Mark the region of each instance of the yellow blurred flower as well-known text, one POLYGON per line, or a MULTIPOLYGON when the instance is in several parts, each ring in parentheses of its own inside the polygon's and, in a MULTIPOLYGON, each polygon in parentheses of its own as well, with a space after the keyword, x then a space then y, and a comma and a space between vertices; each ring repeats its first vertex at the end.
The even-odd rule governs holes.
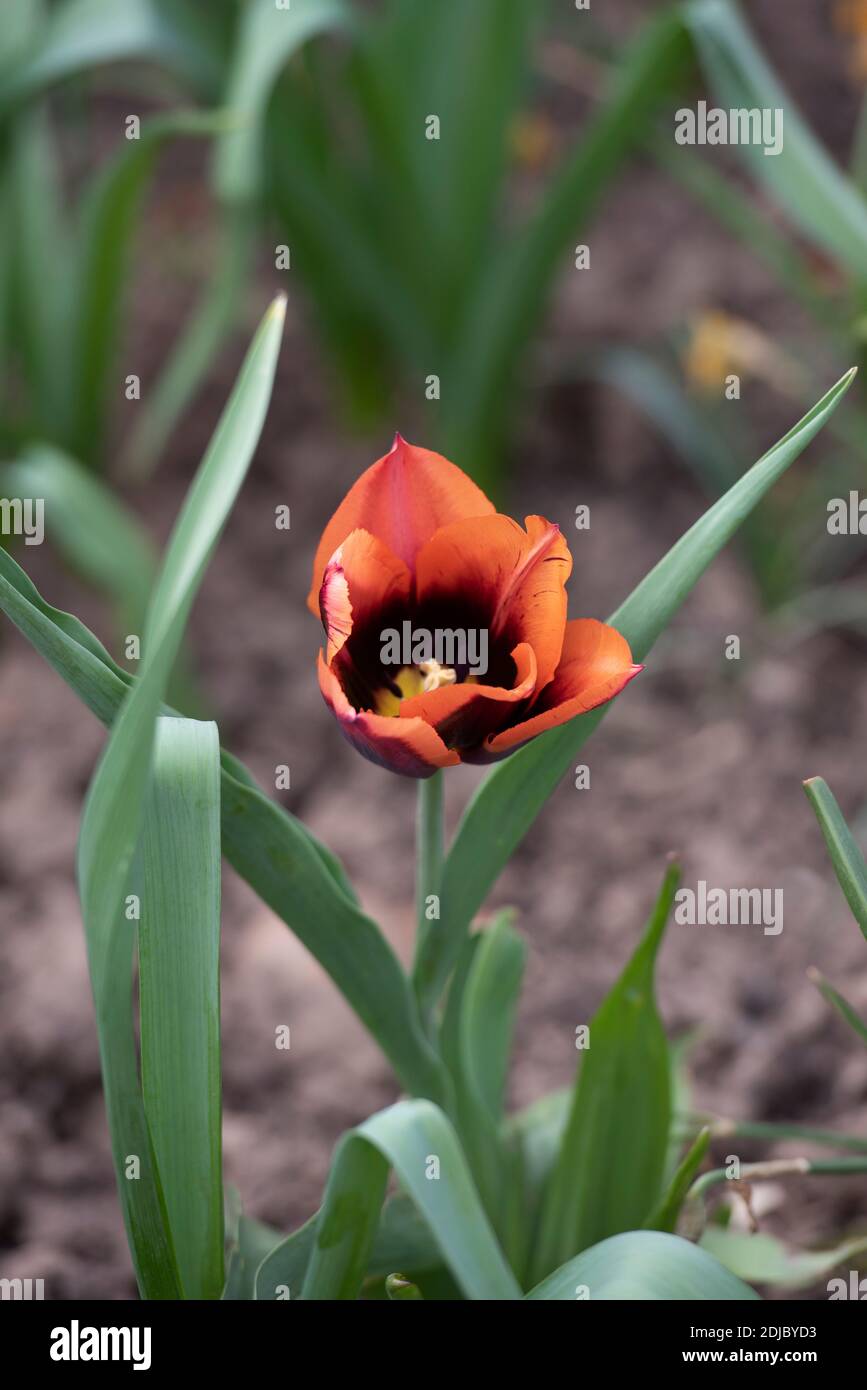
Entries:
POLYGON ((512 125, 510 136, 511 149, 515 161, 521 166, 533 172, 543 169, 550 163, 556 143, 554 126, 548 118, 538 113, 524 112, 517 116, 512 125))
POLYGON ((707 310, 694 319, 683 355, 683 367, 687 380, 698 391, 713 393, 721 391, 730 375, 749 376, 768 382, 787 395, 800 389, 800 373, 796 364, 765 334, 753 324, 720 310, 707 310))
POLYGON ((849 56, 849 63, 853 76, 859 80, 867 80, 867 0, 838 0, 833 12, 833 21, 835 29, 841 34, 853 40, 852 50, 849 56))

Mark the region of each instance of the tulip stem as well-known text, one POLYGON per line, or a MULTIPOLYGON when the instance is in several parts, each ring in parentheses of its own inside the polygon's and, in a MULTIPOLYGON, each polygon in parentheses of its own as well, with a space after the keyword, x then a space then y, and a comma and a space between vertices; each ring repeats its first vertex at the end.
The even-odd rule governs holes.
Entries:
POLYGON ((443 860, 443 786, 443 774, 441 770, 419 783, 417 813, 416 911, 417 915, 416 961, 421 958, 426 938, 439 919, 440 913, 439 897, 443 860))

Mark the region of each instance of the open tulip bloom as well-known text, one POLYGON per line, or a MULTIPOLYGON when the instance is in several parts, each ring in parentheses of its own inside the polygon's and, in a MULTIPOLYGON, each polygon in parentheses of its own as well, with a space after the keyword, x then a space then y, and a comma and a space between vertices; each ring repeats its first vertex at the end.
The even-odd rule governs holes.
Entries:
POLYGON ((420 778, 460 762, 486 763, 500 759, 534 737, 610 700, 643 668, 633 662, 627 641, 613 628, 591 618, 567 619, 566 585, 573 564, 560 528, 539 516, 526 517, 525 528, 496 511, 489 499, 460 469, 439 454, 410 445, 397 434, 392 449, 357 480, 326 527, 316 553, 309 606, 322 617, 327 647, 318 660, 321 692, 350 743, 373 762, 403 775, 420 778))

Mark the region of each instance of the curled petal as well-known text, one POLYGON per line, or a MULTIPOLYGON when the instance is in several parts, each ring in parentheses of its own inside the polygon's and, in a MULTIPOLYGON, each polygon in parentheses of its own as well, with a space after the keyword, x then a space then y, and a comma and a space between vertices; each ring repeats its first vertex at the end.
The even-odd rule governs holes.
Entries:
POLYGON ((403 700, 400 706, 400 719, 421 717, 432 727, 448 746, 462 748, 477 747, 490 735, 503 727, 513 712, 514 705, 529 698, 536 686, 537 664, 533 648, 525 642, 514 649, 512 656, 515 666, 515 679, 512 688, 493 687, 471 682, 450 685, 403 700))
POLYGON ((509 517, 494 514, 444 525, 419 551, 416 562, 416 592, 420 609, 448 605, 457 608, 471 601, 477 611, 486 613, 492 639, 504 637, 511 646, 529 642, 536 655, 539 689, 552 679, 560 659, 566 622, 567 600, 565 585, 571 571, 571 554, 558 527, 537 516, 526 517, 526 531, 509 517))
POLYGON ((561 662, 551 682, 542 691, 533 706, 530 717, 486 740, 485 751, 495 757, 504 755, 533 737, 603 704, 619 693, 644 667, 633 663, 628 642, 614 629, 593 619, 580 619, 567 622, 561 662))
POLYGON ((420 548, 440 527, 455 520, 494 513, 493 505, 481 490, 457 467, 439 454, 410 445, 397 434, 390 452, 367 469, 351 488, 325 528, 316 553, 308 605, 314 613, 318 613, 318 597, 326 567, 333 554, 351 532, 361 527, 378 538, 412 570, 420 548))
POLYGON ((329 665, 351 635, 354 626, 362 626, 374 620, 379 613, 387 612, 394 604, 407 601, 411 590, 412 579, 406 565, 393 554, 386 545, 368 532, 358 529, 351 533, 331 557, 326 567, 319 595, 319 609, 327 637, 327 661, 329 665))
POLYGON ((459 764, 459 755, 447 747, 436 731, 421 718, 402 719, 356 710, 347 699, 337 677, 320 652, 318 663, 319 681, 323 696, 337 719, 342 733, 356 749, 371 761, 388 770, 410 777, 426 778, 439 768, 459 764))

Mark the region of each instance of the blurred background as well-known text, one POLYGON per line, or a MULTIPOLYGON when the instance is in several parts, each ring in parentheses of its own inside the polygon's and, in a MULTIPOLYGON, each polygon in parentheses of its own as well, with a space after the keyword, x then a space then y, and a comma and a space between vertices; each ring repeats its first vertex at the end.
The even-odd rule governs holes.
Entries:
MULTIPOLYGON (((292 789, 274 793, 344 860, 364 902, 406 960, 411 952, 413 787, 349 751, 320 698, 313 669, 320 635, 304 604, 317 537, 349 484, 401 434, 449 454, 515 516, 538 511, 562 525, 574 554, 570 615, 605 617, 703 510, 853 363, 863 364, 867 339, 867 3, 608 0, 589 9, 519 0, 345 0, 56 0, 4 0, 0 64, 0 496, 46 498, 46 543, 31 547, 3 538, 50 604, 80 615, 119 659, 140 621, 155 561, 226 397, 253 326, 277 289, 289 293, 289 317, 275 395, 258 456, 203 588, 173 698, 189 712, 217 718, 223 741, 271 790, 277 765, 289 764, 292 789), (784 153, 675 145, 675 111, 698 100, 785 110, 784 153), (274 528, 278 506, 291 507, 291 529, 274 528), (579 505, 590 506, 590 529, 574 529, 579 505)), ((649 909, 669 850, 682 854, 686 885, 784 888, 785 930, 672 926, 661 960, 661 1006, 672 1036, 689 1037, 694 1107, 719 1115, 864 1131, 867 1062, 804 976, 813 964, 867 1005, 867 953, 840 895, 800 780, 821 773, 860 833, 867 830, 864 535, 828 537, 827 502, 864 486, 867 434, 863 384, 709 574, 586 751, 593 794, 562 784, 498 886, 494 902, 515 904, 531 950, 511 1094, 522 1105, 571 1079, 575 1034, 617 974, 649 909), (724 657, 729 636, 740 637, 740 659, 724 657)), ((73 865, 80 809, 104 731, 7 622, 0 632, 0 1275, 44 1277, 49 1297, 132 1297, 134 1291, 110 1161, 73 865)), ((288 1230, 314 1211, 338 1134, 395 1096, 387 1067, 327 978, 277 919, 227 870, 224 889, 223 1018, 226 1170, 250 1214, 288 1230), (291 1025, 291 1051, 273 1047, 277 1024, 291 1025)), ((768 1227, 808 1245, 867 1227, 863 1181, 791 1182, 768 1227)), ((454 823, 478 777, 466 767, 448 775, 447 814, 454 823)))

